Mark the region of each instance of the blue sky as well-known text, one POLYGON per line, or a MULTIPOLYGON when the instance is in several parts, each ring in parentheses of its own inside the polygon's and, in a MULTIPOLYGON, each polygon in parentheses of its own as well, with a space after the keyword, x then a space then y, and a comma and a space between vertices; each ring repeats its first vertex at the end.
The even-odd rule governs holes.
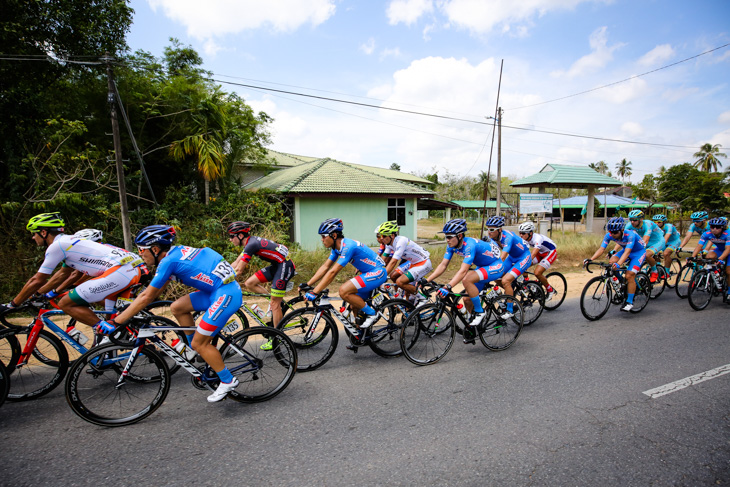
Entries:
POLYGON ((504 60, 500 105, 504 109, 502 139, 503 175, 525 176, 538 171, 545 163, 584 164, 604 160, 612 169, 623 157, 633 162, 632 183, 664 166, 693 161, 692 154, 704 143, 720 144, 730 152, 730 46, 643 76, 638 76, 730 43, 730 1, 618 0, 206 0, 131 0, 136 15, 128 41, 133 50, 143 49, 159 57, 172 36, 197 49, 216 79, 462 119, 472 122, 421 116, 223 84, 226 90, 238 92, 256 111, 264 111, 275 119, 270 128, 274 150, 384 167, 396 162, 405 172, 474 175, 487 170, 492 129, 485 118, 494 115, 500 64, 504 60), (647 145, 562 136, 512 128, 508 126, 654 144, 647 145), (576 96, 567 96, 634 77, 628 81, 576 96))

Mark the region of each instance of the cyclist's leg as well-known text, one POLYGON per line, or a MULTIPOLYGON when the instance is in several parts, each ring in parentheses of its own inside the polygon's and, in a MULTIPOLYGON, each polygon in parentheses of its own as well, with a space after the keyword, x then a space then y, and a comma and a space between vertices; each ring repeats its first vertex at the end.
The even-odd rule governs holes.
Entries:
POLYGON ((556 260, 557 254, 557 250, 553 250, 546 254, 538 256, 539 260, 536 266, 534 273, 539 282, 543 285, 548 292, 553 292, 553 290, 544 274, 548 270, 549 270, 552 264, 556 260))
POLYGON ((175 319, 181 327, 189 328, 191 330, 185 332, 188 344, 191 345, 195 329, 195 321, 193 317, 193 312, 207 310, 210 305, 210 294, 202 291, 198 291, 188 295, 182 296, 170 304, 170 311, 173 315, 175 319))
POLYGON ((355 313, 361 310, 366 314, 371 315, 376 313, 370 306, 366 305, 365 299, 368 298, 372 290, 383 284, 387 281, 387 275, 384 268, 380 268, 357 276, 344 283, 340 288, 339 293, 340 297, 350 305, 355 313))
POLYGON ((271 303, 270 305, 272 313, 272 325, 275 329, 283 316, 283 311, 281 305, 283 299, 286 292, 287 285, 289 281, 295 274, 295 265, 289 259, 275 268, 271 280, 271 303))
POLYGON ((408 269, 399 277, 396 284, 410 294, 413 295, 417 292, 416 287, 413 283, 417 282, 431 272, 433 268, 430 258, 423 261, 422 262, 410 265, 408 269))

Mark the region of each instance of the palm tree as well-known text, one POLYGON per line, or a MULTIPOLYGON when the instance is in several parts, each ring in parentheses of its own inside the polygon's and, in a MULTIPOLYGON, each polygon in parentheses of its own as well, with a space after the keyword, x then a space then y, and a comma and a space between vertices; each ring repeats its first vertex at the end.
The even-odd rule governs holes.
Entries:
POLYGON ((490 187, 492 188, 496 186, 496 181, 494 176, 483 171, 481 171, 478 176, 478 183, 481 187, 482 191, 482 199, 486 200, 489 194, 490 187))
POLYGON ((728 158, 725 153, 720 152, 721 144, 710 145, 710 143, 706 143, 701 146, 699 151, 693 154, 693 157, 697 158, 694 164, 695 167, 706 172, 717 172, 718 166, 722 168, 722 164, 719 160, 718 157, 728 158))
POLYGON ((632 163, 624 158, 621 162, 616 164, 617 175, 623 179, 621 180, 625 183, 627 178, 632 174, 631 167, 632 163))

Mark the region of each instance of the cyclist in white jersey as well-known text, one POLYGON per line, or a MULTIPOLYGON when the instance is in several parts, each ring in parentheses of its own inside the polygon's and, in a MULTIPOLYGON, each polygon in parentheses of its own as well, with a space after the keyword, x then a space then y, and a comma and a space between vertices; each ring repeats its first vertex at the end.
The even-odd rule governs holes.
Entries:
POLYGON ((534 233, 535 227, 534 222, 528 221, 519 225, 518 230, 520 237, 530 246, 532 257, 532 264, 536 266, 534 273, 536 277, 546 289, 546 302, 551 300, 557 293, 549 283, 544 274, 551 266, 556 259, 557 255, 557 248, 555 243, 549 238, 540 234, 534 233))
POLYGON ((429 252, 405 236, 398 235, 399 227, 396 221, 388 221, 381 224, 378 228, 378 234, 385 247, 384 255, 391 257, 386 266, 386 271, 391 280, 399 287, 415 299, 420 300, 420 295, 413 283, 426 276, 433 268, 429 252), (405 262, 399 266, 398 265, 402 258, 405 262))
POLYGON ((32 233, 32 237, 37 246, 47 246, 44 260, 36 274, 28 280, 18 295, 7 305, 0 308, 11 308, 29 298, 46 283, 54 269, 63 261, 67 266, 59 270, 54 276, 55 284, 63 283, 75 269, 93 278, 81 284, 59 300, 58 305, 64 312, 78 321, 93 327, 101 321, 89 307, 89 303, 104 301, 108 297, 115 296, 138 282, 141 275, 140 266, 144 263, 140 257, 123 249, 116 248, 64 234, 64 221, 58 214, 46 213, 32 217, 26 228, 32 233))

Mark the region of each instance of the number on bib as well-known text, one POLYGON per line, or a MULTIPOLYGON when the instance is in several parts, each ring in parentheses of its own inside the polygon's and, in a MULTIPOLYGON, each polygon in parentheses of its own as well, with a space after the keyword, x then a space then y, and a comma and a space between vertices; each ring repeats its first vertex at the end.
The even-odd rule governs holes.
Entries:
POLYGON ((215 276, 219 277, 224 285, 234 281, 236 277, 235 271, 231 265, 226 261, 221 261, 215 268, 212 272, 215 276))

